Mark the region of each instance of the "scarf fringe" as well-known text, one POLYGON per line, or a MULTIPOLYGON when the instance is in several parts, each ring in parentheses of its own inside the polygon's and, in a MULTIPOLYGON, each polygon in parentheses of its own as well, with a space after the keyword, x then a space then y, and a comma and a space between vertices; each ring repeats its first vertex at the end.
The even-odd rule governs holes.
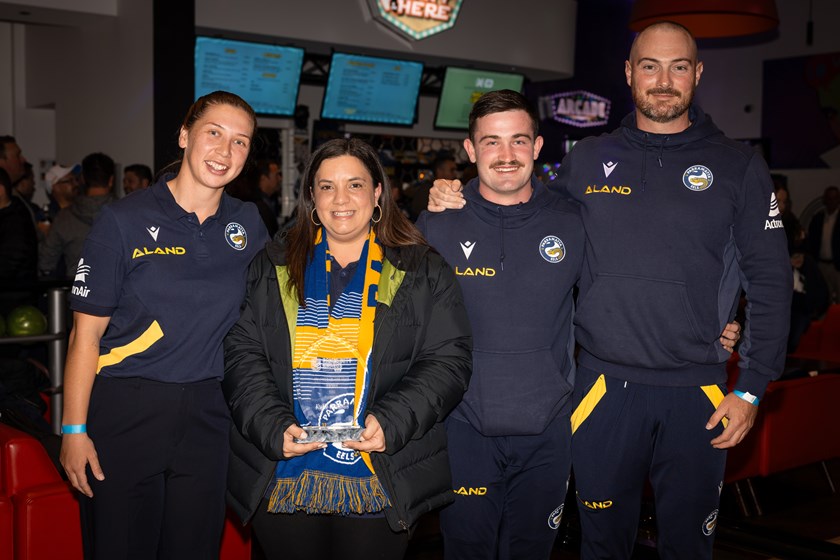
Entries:
POLYGON ((291 513, 300 510, 310 514, 358 514, 380 512, 390 504, 377 475, 363 478, 353 478, 317 471, 305 470, 297 479, 287 478, 278 478, 269 500, 268 511, 274 513, 291 513))

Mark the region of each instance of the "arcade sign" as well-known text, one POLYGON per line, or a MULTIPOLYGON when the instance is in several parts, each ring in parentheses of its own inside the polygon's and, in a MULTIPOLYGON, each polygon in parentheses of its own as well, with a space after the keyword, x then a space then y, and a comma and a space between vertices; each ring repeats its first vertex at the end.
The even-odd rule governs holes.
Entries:
POLYGON ((559 93, 538 97, 538 107, 541 120, 550 118, 563 124, 580 128, 603 126, 608 123, 611 103, 608 99, 583 90, 559 93))
POLYGON ((368 0, 372 17, 389 28, 412 40, 419 40, 452 28, 457 18, 463 0, 368 0))

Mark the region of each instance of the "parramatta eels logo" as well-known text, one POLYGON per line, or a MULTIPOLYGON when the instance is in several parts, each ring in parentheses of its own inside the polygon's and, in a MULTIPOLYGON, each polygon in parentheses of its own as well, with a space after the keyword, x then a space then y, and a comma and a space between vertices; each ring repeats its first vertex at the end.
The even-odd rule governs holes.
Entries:
POLYGON ((684 186, 693 191, 702 191, 707 189, 713 184, 713 175, 709 168, 702 165, 695 165, 690 167, 683 173, 683 180, 684 186))
POLYGON ((247 245, 247 234, 245 228, 239 224, 231 221, 225 228, 225 238, 228 244, 235 250, 244 250, 247 245))
POLYGON ((540 255, 548 262, 553 263, 558 263, 564 259, 566 251, 563 241, 557 237, 552 235, 544 237, 539 246, 540 255))
POLYGON ((564 504, 562 504, 550 513, 548 520, 548 526, 553 530, 558 530, 562 517, 564 506, 564 504))
POLYGON ((715 530, 718 516, 718 509, 715 509, 705 520, 702 527, 703 534, 710 537, 715 530))
MULTIPOLYGON (((354 407, 354 396, 351 392, 333 397, 323 407, 320 412, 318 419, 318 425, 328 425, 351 426, 353 421, 354 407)), ((361 455, 354 450, 344 447, 341 442, 334 442, 327 446, 323 451, 324 456, 338 463, 349 465, 355 464, 361 459, 361 455)))

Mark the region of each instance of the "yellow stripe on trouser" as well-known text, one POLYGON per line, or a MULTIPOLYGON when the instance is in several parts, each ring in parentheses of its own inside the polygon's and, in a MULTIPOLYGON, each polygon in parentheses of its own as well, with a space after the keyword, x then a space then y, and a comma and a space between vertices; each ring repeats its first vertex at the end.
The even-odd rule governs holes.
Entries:
POLYGON ((601 374, 593 385, 586 394, 579 405, 575 409, 571 417, 571 423, 572 435, 577 429, 589 416, 606 393, 605 375, 601 374))
MULTIPOLYGON (((724 398, 724 394, 718 385, 708 385, 706 386, 701 386, 702 391, 703 391, 716 409, 720 404, 724 398)), ((725 417, 721 421, 725 429, 728 425, 729 419, 725 417)))
POLYGON ((133 355, 141 353, 147 350, 156 342, 163 337, 163 332, 158 322, 154 321, 143 334, 128 344, 123 346, 114 348, 108 353, 100 356, 96 373, 99 374, 101 370, 105 367, 117 364, 123 360, 133 355))

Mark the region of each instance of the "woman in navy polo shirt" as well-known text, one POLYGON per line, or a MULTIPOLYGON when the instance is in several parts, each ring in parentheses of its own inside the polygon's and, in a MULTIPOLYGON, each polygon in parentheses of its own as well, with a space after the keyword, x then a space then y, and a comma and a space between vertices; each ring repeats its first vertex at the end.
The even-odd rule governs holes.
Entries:
POLYGON ((94 558, 217 558, 224 517, 224 496, 230 416, 219 385, 224 371, 222 339, 239 316, 248 264, 268 239, 255 205, 243 203, 224 194, 222 189, 240 173, 247 159, 256 126, 254 111, 243 99, 226 92, 215 92, 199 98, 189 110, 180 129, 179 145, 184 151, 178 175, 166 175, 152 187, 104 207, 88 237, 76 272, 71 298, 74 320, 67 356, 61 461, 73 486, 92 500, 94 558))

